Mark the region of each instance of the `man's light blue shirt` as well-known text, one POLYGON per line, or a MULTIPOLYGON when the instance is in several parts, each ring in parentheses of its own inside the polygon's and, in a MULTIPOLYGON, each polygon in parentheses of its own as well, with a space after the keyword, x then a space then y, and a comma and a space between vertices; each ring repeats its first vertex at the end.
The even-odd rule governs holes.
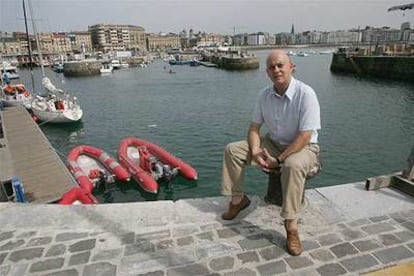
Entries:
POLYGON ((315 92, 311 87, 292 77, 286 93, 282 96, 276 93, 273 85, 265 88, 258 94, 255 107, 252 118, 252 122, 262 125, 263 123, 267 126, 271 139, 283 145, 290 145, 296 137, 299 131, 313 131, 311 138, 310 143, 318 143, 318 131, 321 127, 320 114, 320 106, 315 92))

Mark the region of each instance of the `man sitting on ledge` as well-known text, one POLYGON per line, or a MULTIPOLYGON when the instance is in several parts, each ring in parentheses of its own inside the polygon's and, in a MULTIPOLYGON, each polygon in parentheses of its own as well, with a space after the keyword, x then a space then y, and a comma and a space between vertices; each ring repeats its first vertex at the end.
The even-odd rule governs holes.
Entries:
POLYGON ((280 177, 283 200, 281 215, 285 220, 285 228, 287 236, 286 246, 289 254, 294 255, 300 255, 303 251, 298 233, 297 214, 300 208, 307 174, 318 164, 318 157, 319 151, 317 130, 321 128, 320 119, 320 107, 314 89, 293 77, 295 67, 290 58, 284 51, 274 50, 269 53, 266 63, 267 74, 273 84, 265 88, 258 94, 251 123, 248 130, 247 141, 234 142, 227 145, 224 152, 222 183, 222 195, 231 196, 228 211, 221 216, 225 220, 232 220, 238 215, 240 211, 248 207, 251 202, 243 192, 243 186, 245 167, 251 165, 260 167, 264 171, 280 170, 280 177), (264 123, 269 131, 264 137, 260 137, 260 129, 264 123))

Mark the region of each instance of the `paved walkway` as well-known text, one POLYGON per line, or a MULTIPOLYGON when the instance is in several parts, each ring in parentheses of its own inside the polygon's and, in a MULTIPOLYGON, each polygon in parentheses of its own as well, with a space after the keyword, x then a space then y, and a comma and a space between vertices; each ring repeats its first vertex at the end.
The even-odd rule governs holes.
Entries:
POLYGON ((305 191, 309 203, 300 216, 300 232, 305 251, 300 257, 293 257, 287 254, 284 247, 285 236, 279 207, 264 204, 262 199, 251 195, 252 205, 241 213, 241 217, 230 222, 221 220, 220 216, 227 204, 222 197, 195 199, 117 204, 105 204, 93 206, 0 203, 0 275, 146 275, 150 276, 199 275, 356 275, 400 264, 406 264, 414 261, 414 198, 389 188, 366 192, 362 182, 305 191))

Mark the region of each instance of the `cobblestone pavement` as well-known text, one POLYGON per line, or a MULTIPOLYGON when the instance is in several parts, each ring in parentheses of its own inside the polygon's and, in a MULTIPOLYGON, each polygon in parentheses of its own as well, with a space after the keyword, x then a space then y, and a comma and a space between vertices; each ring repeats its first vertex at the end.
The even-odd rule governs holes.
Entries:
POLYGON ((105 204, 94 206, 27 205, 6 203, 0 204, 0 275, 149 275, 153 276, 194 275, 355 275, 414 260, 414 199, 388 188, 375 192, 361 190, 361 183, 344 185, 328 189, 307 190, 308 206, 300 213, 300 234, 305 251, 301 256, 293 257, 285 252, 285 234, 279 206, 266 205, 259 196, 249 196, 253 203, 234 221, 222 221, 219 215, 225 210, 227 203, 223 197, 212 198, 118 204, 105 204))

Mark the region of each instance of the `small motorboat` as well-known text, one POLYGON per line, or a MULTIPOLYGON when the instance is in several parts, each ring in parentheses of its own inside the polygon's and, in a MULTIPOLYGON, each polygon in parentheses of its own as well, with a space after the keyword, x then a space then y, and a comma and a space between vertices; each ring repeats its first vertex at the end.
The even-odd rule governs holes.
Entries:
POLYGON ((197 174, 196 170, 186 163, 159 146, 150 142, 140 139, 132 137, 121 139, 118 150, 118 159, 121 165, 129 171, 131 175, 140 185, 144 190, 150 193, 158 193, 158 180, 170 182, 174 176, 180 173, 185 178, 191 180, 197 180, 197 174))
POLYGON ((64 64, 62 63, 57 63, 53 65, 52 68, 55 73, 64 73, 64 64))
MULTIPOLYGON (((19 79, 20 77, 18 73, 18 68, 10 63, 3 60, 0 64, 0 75, 5 78, 10 80, 15 79, 19 79)), ((1 56, 0 59, 1 61, 1 56)))
POLYGON ((67 157, 68 168, 78 183, 81 188, 90 193, 97 185, 112 183, 116 180, 123 181, 129 181, 130 175, 128 171, 124 168, 113 158, 101 149, 88 145, 81 145, 72 149, 69 153, 67 157))
POLYGON ((1 88, 0 95, 3 99, 4 102, 6 106, 11 106, 22 105, 26 107, 26 108, 30 108, 31 102, 33 98, 31 93, 27 90, 23 84, 8 84, 3 87, 0 86, 1 88))
POLYGON ((100 73, 103 74, 109 74, 113 72, 113 67, 108 63, 103 63, 100 69, 100 73))

